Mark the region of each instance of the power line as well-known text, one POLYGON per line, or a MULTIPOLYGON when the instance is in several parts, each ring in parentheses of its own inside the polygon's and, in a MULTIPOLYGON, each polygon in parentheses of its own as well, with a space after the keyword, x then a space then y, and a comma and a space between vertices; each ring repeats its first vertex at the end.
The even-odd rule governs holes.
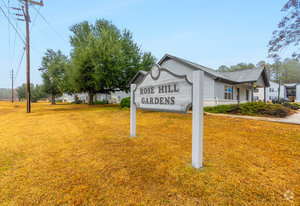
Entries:
POLYGON ((15 82, 18 75, 21 65, 21 63, 22 63, 25 52, 26 46, 25 48, 24 46, 23 51, 19 64, 17 72, 15 76, 15 82))
MULTIPOLYGON (((39 13, 37 12, 35 16, 34 20, 32 24, 31 29, 32 30, 37 18, 38 14, 39 13)), ((42 7, 39 7, 38 12, 40 9, 42 7)))
POLYGON ((25 46, 26 44, 24 40, 21 36, 20 34, 10 20, 6 14, 3 10, 1 6, 0 7, 0 8, 2 12, 8 20, 11 25, 18 35, 22 41, 25 46))
POLYGON ((68 43, 57 31, 52 25, 39 11, 32 5, 32 6, 37 12, 41 17, 53 30, 67 45, 68 43))
POLYGON ((26 39, 25 35, 22 31, 22 29, 18 26, 17 22, 14 18, 14 17, 11 13, 10 11, 9 13, 9 8, 8 7, 5 3, 4 0, 2 0, 2 1, 4 5, 8 10, 8 16, 11 16, 17 27, 21 32, 21 34, 22 34, 24 39, 26 39))

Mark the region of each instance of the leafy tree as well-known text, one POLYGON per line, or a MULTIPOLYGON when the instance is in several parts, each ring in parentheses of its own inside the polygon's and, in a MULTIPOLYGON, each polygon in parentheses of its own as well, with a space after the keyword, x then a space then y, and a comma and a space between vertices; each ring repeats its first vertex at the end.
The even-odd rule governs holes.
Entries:
POLYGON ((42 73, 43 85, 43 89, 46 93, 51 95, 51 104, 55 104, 55 97, 62 94, 61 93, 58 87, 63 87, 65 78, 66 69, 68 60, 66 56, 62 54, 63 53, 59 50, 56 52, 50 49, 48 49, 44 56, 42 60, 42 65, 39 69, 42 73))
POLYGON ((21 99, 26 99, 26 84, 21 84, 23 85, 19 86, 16 90, 18 94, 19 101, 23 100, 21 99))
POLYGON ((89 105, 93 105, 93 97, 95 93, 110 93, 116 91, 129 91, 129 86, 128 84, 139 69, 149 70, 156 60, 150 53, 143 53, 140 48, 133 40, 132 35, 128 30, 120 31, 117 27, 107 20, 97 20, 94 24, 90 24, 86 21, 71 27, 71 30, 73 34, 70 38, 72 47, 72 62, 70 80, 73 92, 87 92, 89 96, 89 105))
MULTIPOLYGON (((268 48, 269 57, 277 58, 278 56, 278 52, 282 51, 282 50, 290 45, 297 46, 299 46, 300 38, 300 23, 299 6, 300 8, 299 0, 288 0, 288 1, 283 7, 280 11, 287 12, 289 13, 280 21, 278 25, 278 30, 273 31, 273 36, 268 45, 269 49, 268 48)), ((300 54, 295 52, 294 52, 292 56, 292 57, 296 59, 300 59, 300 54)))
POLYGON ((255 65, 251 63, 248 64, 244 63, 238 63, 240 64, 229 66, 231 67, 224 66, 226 65, 221 65, 218 70, 218 71, 223 72, 238 71, 247 69, 251 69, 255 68, 255 65))
MULTIPOLYGON (((41 99, 46 98, 48 97, 46 93, 43 92, 42 85, 38 85, 37 83, 36 87, 34 84, 30 84, 31 98, 31 102, 36 102, 41 99)), ((26 84, 23 84, 16 89, 18 94, 19 100, 26 99, 26 84)))

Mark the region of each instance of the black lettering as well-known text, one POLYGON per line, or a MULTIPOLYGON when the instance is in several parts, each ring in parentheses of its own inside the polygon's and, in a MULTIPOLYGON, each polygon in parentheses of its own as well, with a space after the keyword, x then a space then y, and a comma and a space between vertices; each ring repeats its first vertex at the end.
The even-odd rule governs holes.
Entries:
POLYGON ((176 89, 176 84, 174 84, 174 92, 179 92, 179 89, 176 89))
POLYGON ((175 97, 171 97, 171 105, 174 105, 175 103, 175 97))
POLYGON ((165 97, 165 104, 170 104, 170 97, 165 97))
POLYGON ((151 87, 151 94, 154 94, 154 87, 151 87))
POLYGON ((144 94, 147 94, 147 88, 144 88, 144 94))
POLYGON ((143 89, 141 87, 140 91, 140 94, 143 94, 143 89))
POLYGON ((168 92, 170 93, 174 92, 173 91, 170 84, 169 86, 168 84, 168 92))
POLYGON ((145 98, 142 98, 141 101, 142 104, 145 104, 145 98))
POLYGON ((150 104, 154 104, 153 99, 154 98, 150 97, 150 104))
POLYGON ((146 94, 150 94, 151 92, 151 88, 149 87, 148 86, 147 91, 148 93, 146 94))
POLYGON ((159 104, 159 98, 157 97, 155 97, 155 104, 159 104))
POLYGON ((164 98, 162 97, 158 98, 160 99, 160 104, 165 104, 163 102, 164 98))
POLYGON ((147 97, 146 100, 146 104, 149 104, 149 101, 147 97))
POLYGON ((164 93, 164 87, 163 86, 159 86, 159 93, 164 93))
POLYGON ((165 87, 165 91, 163 92, 168 93, 168 86, 167 85, 163 86, 165 87))

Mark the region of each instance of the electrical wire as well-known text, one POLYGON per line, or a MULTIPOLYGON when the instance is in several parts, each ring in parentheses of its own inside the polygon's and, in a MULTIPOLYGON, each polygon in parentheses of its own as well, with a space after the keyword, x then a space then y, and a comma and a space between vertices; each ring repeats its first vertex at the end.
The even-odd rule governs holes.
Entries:
POLYGON ((52 25, 39 11, 32 5, 32 6, 37 12, 41 17, 52 29, 68 46, 68 43, 57 31, 52 25))
POLYGON ((16 28, 12 23, 4 11, 0 5, 0 9, 4 15, 8 20, 11 25, 18 35, 22 41, 25 46, 26 44, 23 38, 17 30, 16 28))
POLYGON ((16 79, 18 75, 21 65, 21 63, 22 63, 25 52, 25 50, 26 46, 25 48, 24 46, 23 51, 21 58, 19 62, 18 68, 16 73, 14 81, 16 81, 16 79))

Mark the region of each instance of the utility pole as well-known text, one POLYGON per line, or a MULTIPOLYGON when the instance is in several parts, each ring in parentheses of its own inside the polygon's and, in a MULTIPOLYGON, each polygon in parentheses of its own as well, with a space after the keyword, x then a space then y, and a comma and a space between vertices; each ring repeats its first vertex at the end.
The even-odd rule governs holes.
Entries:
POLYGON ((14 101, 14 83, 13 85, 14 79, 14 77, 13 68, 11 72, 12 86, 11 99, 12 104, 14 101))
POLYGON ((43 0, 42 0, 39 2, 34 1, 30 0, 19 0, 25 3, 25 12, 24 10, 24 6, 22 6, 23 13, 24 19, 19 19, 17 20, 24 21, 25 18, 26 24, 26 52, 27 56, 26 60, 26 89, 27 107, 27 113, 31 113, 31 105, 30 96, 31 98, 30 91, 30 44, 29 27, 29 23, 31 22, 29 14, 29 3, 32 5, 36 5, 43 6, 43 0))

